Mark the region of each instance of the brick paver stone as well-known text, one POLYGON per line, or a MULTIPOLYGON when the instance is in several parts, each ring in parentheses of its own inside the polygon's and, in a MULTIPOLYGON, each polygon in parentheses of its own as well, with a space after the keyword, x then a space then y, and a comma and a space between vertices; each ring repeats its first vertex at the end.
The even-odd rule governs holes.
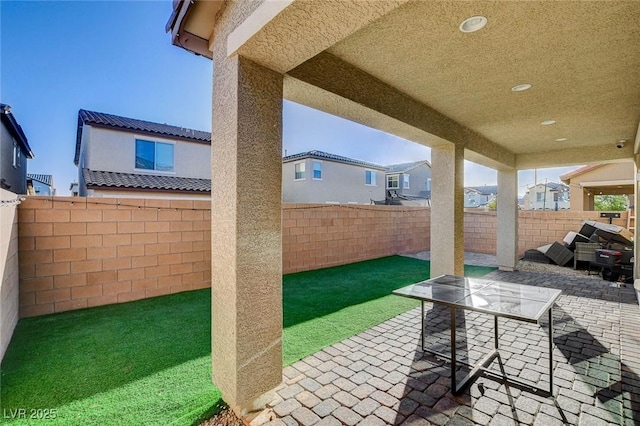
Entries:
POLYGON ((362 419, 362 417, 350 409, 345 407, 339 407, 331 414, 336 418, 345 424, 350 426, 358 424, 362 419))
POLYGON ((309 426, 317 423, 320 421, 320 417, 307 408, 305 407, 301 407, 291 412, 291 416, 296 420, 303 426, 309 426))
POLYGON ((300 402, 294 399, 288 399, 274 407, 274 411, 278 416, 282 417, 286 416, 292 412, 296 409, 301 407, 302 405, 300 402))
POLYGON ((324 401, 313 407, 313 411, 320 417, 325 417, 329 415, 336 409, 342 405, 335 400, 329 399, 324 401))

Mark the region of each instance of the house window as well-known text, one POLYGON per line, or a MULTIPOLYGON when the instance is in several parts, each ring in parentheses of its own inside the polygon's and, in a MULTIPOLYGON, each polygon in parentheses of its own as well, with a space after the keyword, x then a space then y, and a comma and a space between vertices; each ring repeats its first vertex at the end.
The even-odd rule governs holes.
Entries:
POLYGON ((12 164, 14 168, 16 168, 20 166, 20 150, 17 144, 18 143, 14 141, 13 148, 13 153, 12 164))
POLYGON ((366 185, 375 186, 377 185, 376 178, 376 171, 369 170, 365 170, 365 183, 366 185))
POLYGON ((313 164, 313 179, 317 180, 321 180, 322 178, 322 163, 318 161, 314 161, 313 164))
POLYGON ((174 144, 156 142, 141 140, 136 140, 135 168, 140 169, 170 172, 174 170, 174 144))
POLYGON ((42 190, 41 186, 37 185, 35 187, 34 185, 34 190, 36 195, 38 195, 42 194, 42 190))
POLYGON ((387 178, 387 188, 390 189, 399 189, 399 175, 388 175, 387 178))
POLYGON ((536 201, 539 202, 543 202, 545 197, 545 193, 539 192, 537 193, 536 194, 536 201))
POLYGON ((427 185, 427 191, 431 191, 431 178, 427 178, 426 187, 427 185))
POLYGON ((409 181, 410 183, 410 178, 409 180, 410 175, 408 174, 404 174, 403 177, 403 188, 408 189, 410 188, 409 181))
POLYGON ((304 180, 305 178, 305 164, 306 163, 303 162, 295 164, 295 180, 304 180))

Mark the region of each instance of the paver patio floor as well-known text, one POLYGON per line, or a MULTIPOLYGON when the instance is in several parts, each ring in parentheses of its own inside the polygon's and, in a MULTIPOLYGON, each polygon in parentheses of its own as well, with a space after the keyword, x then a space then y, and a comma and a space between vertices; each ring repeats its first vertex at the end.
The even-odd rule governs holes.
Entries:
MULTIPOLYGON (((452 396, 450 386, 450 364, 420 350, 420 308, 414 309, 312 355, 284 369, 284 383, 277 393, 283 399, 272 408, 277 417, 269 425, 373 425, 396 424, 420 425, 513 424, 542 425, 569 424, 573 425, 640 424, 640 310, 632 287, 613 288, 608 281, 543 273, 494 271, 485 278, 561 289, 563 293, 554 308, 554 397, 539 395, 525 389, 484 376, 480 377, 460 395, 452 396)), ((546 320, 540 326, 500 318, 500 347, 505 373, 537 383, 541 389, 548 389, 548 354, 546 320)), ((489 315, 459 311, 457 349, 473 362, 493 348, 493 318, 489 315)), ((427 304, 427 343, 447 353, 449 342, 449 310, 427 304)))

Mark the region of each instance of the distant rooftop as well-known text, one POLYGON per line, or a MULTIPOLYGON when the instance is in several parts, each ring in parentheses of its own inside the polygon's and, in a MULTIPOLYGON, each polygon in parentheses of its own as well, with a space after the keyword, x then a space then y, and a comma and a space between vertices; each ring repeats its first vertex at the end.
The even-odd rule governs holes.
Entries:
POLYGON ((27 179, 31 179, 39 182, 44 184, 48 186, 52 186, 53 184, 53 176, 51 175, 39 174, 31 174, 27 173, 27 179))
POLYGON ((309 158, 323 159, 342 163, 349 164, 381 170, 385 171, 386 167, 380 165, 346 157, 328 153, 321 151, 313 150, 283 157, 283 163, 288 162, 300 159, 309 158))
POLYGON ((496 195, 498 191, 498 186, 496 185, 485 185, 481 186, 473 186, 465 187, 465 190, 470 190, 474 192, 476 192, 481 195, 496 195))
POLYGON ((172 125, 157 123, 114 115, 81 109, 78 113, 78 124, 74 164, 78 165, 83 126, 88 125, 96 127, 108 128, 131 131, 142 134, 167 137, 173 139, 183 140, 200 143, 211 144, 211 132, 190 129, 172 125))
POLYGON ((415 168, 425 164, 430 167, 430 163, 426 160, 416 161, 412 162, 395 164, 386 166, 387 169, 387 173, 404 173, 409 171, 415 168))

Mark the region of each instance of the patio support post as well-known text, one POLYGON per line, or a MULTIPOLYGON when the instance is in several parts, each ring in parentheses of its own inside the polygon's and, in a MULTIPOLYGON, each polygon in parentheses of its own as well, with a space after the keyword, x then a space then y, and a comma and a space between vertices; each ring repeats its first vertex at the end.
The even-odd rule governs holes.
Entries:
MULTIPOLYGON (((640 223, 637 218, 634 221, 634 234, 635 238, 634 249, 634 257, 636 260, 634 264, 634 286, 636 290, 639 303, 640 303, 640 281, 635 281, 636 280, 640 280, 640 269, 638 259, 640 259, 640 244, 637 239, 640 234, 640 223)), ((640 206, 640 192, 639 188, 640 180, 639 178, 640 174, 640 154, 636 154, 634 157, 634 188, 634 199, 632 204, 634 205, 634 215, 637 215, 638 209, 640 206)), ((640 124, 638 130, 638 135, 636 140, 640 140, 640 124)), ((628 214, 632 214, 629 211, 628 214)))
POLYGON ((500 270, 507 271, 515 271, 517 264, 518 233, 517 171, 515 169, 498 171, 497 217, 497 222, 499 225, 497 228, 497 262, 500 270))
POLYGON ((449 144, 432 148, 432 196, 431 219, 431 278, 444 274, 464 275, 464 149, 463 145, 449 144))
POLYGON ((282 382, 282 255, 281 232, 282 122, 283 76, 242 57, 227 55, 225 37, 216 37, 214 47, 212 162, 212 207, 211 212, 212 252, 212 350, 213 380, 222 392, 223 399, 238 415, 250 417, 274 399, 273 389, 282 382))

